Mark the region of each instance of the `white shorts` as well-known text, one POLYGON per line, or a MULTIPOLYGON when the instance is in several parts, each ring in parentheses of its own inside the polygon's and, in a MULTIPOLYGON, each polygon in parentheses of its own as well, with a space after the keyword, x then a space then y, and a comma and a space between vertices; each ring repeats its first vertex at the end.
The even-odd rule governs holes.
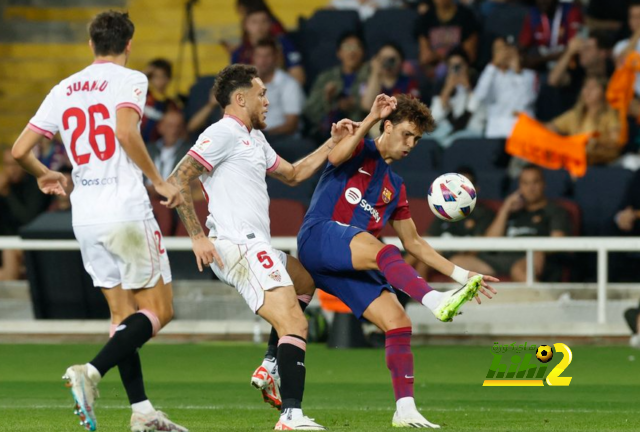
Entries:
POLYGON ((112 288, 121 284, 123 289, 137 289, 154 287, 162 275, 164 283, 169 283, 172 279, 168 256, 164 247, 162 235, 155 219, 151 218, 147 220, 121 222, 74 227, 74 233, 80 244, 82 257, 85 269, 92 279, 95 287, 112 288))
POLYGON ((278 287, 293 286, 293 282, 286 270, 287 257, 285 253, 275 249, 267 242, 259 240, 246 244, 239 245, 227 240, 210 239, 213 243, 224 265, 224 269, 220 269, 215 263, 211 263, 211 268, 219 279, 227 284, 236 288, 253 312, 256 313, 264 303, 264 292, 278 287))

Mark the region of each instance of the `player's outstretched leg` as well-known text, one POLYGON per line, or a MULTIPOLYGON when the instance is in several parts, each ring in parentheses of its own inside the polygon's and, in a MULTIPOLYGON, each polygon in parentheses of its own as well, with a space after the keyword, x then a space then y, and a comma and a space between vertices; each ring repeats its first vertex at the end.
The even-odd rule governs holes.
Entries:
POLYGON ((302 311, 297 303, 293 286, 274 288, 265 292, 264 303, 257 313, 273 325, 281 336, 278 343, 277 356, 278 369, 281 377, 281 386, 280 390, 282 399, 281 417, 275 426, 275 430, 325 430, 325 428, 303 414, 301 403, 303 398, 306 374, 305 362, 306 346, 307 322, 302 311))
POLYGON ((381 295, 368 306, 363 315, 367 319, 384 331, 386 336, 385 347, 385 355, 387 367, 390 370, 396 403, 396 409, 392 421, 392 427, 431 428, 440 428, 439 425, 429 422, 417 409, 414 398, 414 361, 411 349, 411 322, 394 294, 384 290, 381 295))
POLYGON ((458 314, 461 307, 468 301, 472 300, 477 294, 482 285, 482 275, 477 275, 469 279, 466 285, 459 289, 445 292, 440 292, 432 289, 418 274, 412 267, 407 264, 396 246, 386 245, 380 249, 376 257, 378 267, 388 281, 393 287, 403 291, 419 302, 428 307, 440 321, 449 322, 458 314))

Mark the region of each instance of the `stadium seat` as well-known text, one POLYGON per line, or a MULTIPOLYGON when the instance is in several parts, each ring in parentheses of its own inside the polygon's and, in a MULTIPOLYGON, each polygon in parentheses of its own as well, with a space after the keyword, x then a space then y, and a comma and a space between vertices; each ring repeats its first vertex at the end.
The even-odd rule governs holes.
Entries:
POLYGON ((453 142, 451 146, 444 150, 442 161, 442 172, 454 172, 459 167, 464 165, 472 167, 478 175, 482 172, 495 168, 496 161, 503 152, 504 146, 504 140, 498 139, 460 139, 453 142))
POLYGON ((318 10, 307 20, 301 19, 299 23, 299 36, 300 46, 306 73, 308 87, 312 84, 319 73, 338 64, 338 60, 335 55, 337 41, 342 34, 351 31, 358 31, 360 27, 360 19, 357 11, 339 10, 318 10))
POLYGON ((408 9, 378 9, 373 16, 363 23, 363 29, 364 37, 369 55, 374 55, 386 42, 393 42, 400 46, 403 50, 407 60, 417 60, 419 51, 418 45, 415 35, 415 29, 419 15, 414 10, 408 9))
POLYGON ((302 203, 306 208, 309 204, 319 177, 315 177, 303 182, 295 187, 289 186, 276 179, 267 176, 266 182, 269 195, 271 199, 285 199, 294 200, 302 203))
POLYGON ((402 176, 407 190, 407 197, 415 197, 425 199, 428 194, 428 190, 431 184, 439 174, 439 172, 431 170, 424 170, 418 173, 414 172, 402 176))
POLYGON ((168 208, 160 203, 161 199, 159 198, 152 198, 151 202, 154 215, 163 236, 170 236, 174 235, 174 229, 175 225, 174 220, 174 211, 168 208))
POLYGON ((269 214, 271 225, 271 236, 297 236, 306 212, 306 207, 300 202, 288 199, 273 199, 270 203, 269 214))
MULTIPOLYGON (((205 200, 194 201, 194 205, 197 216, 206 234, 208 233, 205 223, 208 215, 207 201, 205 200)), ((179 222, 175 232, 175 236, 189 236, 187 231, 182 222, 179 222)))
POLYGON ((497 214, 503 204, 503 200, 489 199, 478 199, 477 204, 481 204, 483 205, 492 211, 496 214, 497 214))
POLYGON ((604 235, 622 200, 629 182, 633 174, 632 172, 621 168, 607 167, 589 167, 585 176, 577 180, 575 186, 575 199, 582 211, 582 220, 583 234, 589 236, 604 235))
POLYGON ((441 158, 441 148, 436 141, 428 139, 421 139, 416 147, 411 152, 409 156, 399 161, 395 162, 391 166, 394 171, 403 177, 410 174, 419 174, 427 170, 433 170, 437 169, 441 158))
POLYGON ((573 201, 566 199, 561 198, 553 199, 553 202, 563 208, 567 213, 569 217, 571 228, 570 236, 579 236, 581 233, 581 211, 579 206, 573 201))
POLYGON ((491 199, 498 200, 503 198, 505 194, 505 186, 507 179, 504 170, 484 170, 480 169, 476 171, 477 180, 477 185, 476 185, 478 196, 482 196, 485 199, 491 199))

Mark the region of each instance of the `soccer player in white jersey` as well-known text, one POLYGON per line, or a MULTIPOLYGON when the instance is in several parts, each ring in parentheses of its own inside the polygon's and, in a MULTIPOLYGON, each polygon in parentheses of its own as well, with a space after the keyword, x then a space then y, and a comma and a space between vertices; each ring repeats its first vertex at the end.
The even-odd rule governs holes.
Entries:
POLYGON ((300 290, 296 293, 294 282, 313 290, 313 282, 297 260, 271 247, 270 240, 269 199, 265 177, 266 173, 292 186, 309 178, 324 165, 333 146, 358 125, 347 119, 333 126, 333 137, 311 154, 294 164, 281 159, 271 147, 260 130, 266 127, 265 120, 268 104, 266 89, 253 66, 236 64, 227 67, 218 74, 214 88, 215 97, 225 112, 224 118, 206 129, 186 156, 177 166, 169 179, 181 188, 184 202, 176 208, 191 238, 199 269, 209 265, 220 280, 236 288, 252 310, 274 326, 279 336, 277 354, 281 383, 280 391, 282 399, 281 414, 275 430, 326 430, 303 414, 301 407, 306 372, 304 363, 306 346, 307 322, 295 294, 310 294, 300 290), (200 177, 208 202, 209 215, 206 224, 210 231, 206 236, 196 216, 192 200, 190 181, 200 177))
POLYGON ((167 199, 162 203, 171 208, 183 202, 180 191, 161 177, 148 154, 139 131, 139 126, 149 84, 145 75, 125 67, 131 48, 134 27, 127 14, 111 11, 98 14, 89 26, 90 44, 95 56, 94 63, 59 83, 51 91, 14 145, 11 153, 22 167, 36 177, 41 191, 47 194, 65 195, 66 178, 60 173, 48 170, 31 152, 43 136, 50 139, 59 131, 73 166, 74 189, 71 195, 73 228, 80 245, 85 268, 92 278, 95 286, 102 289, 111 310, 111 339, 90 363, 68 367, 64 377, 67 381, 76 404, 76 413, 87 430, 96 430, 97 425, 94 406, 98 382, 112 367, 119 366, 121 377, 132 406, 131 431, 136 432, 164 431, 187 432, 185 428, 170 421, 163 412, 155 410, 145 393, 138 349, 171 320, 173 314, 171 272, 161 233, 153 216, 149 199, 142 180, 143 173, 149 178, 157 192, 167 199))

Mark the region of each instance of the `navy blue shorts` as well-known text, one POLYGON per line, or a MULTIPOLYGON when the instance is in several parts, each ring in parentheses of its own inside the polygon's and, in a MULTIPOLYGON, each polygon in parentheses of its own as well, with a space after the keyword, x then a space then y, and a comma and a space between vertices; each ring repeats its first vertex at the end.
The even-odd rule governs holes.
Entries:
POLYGON ((303 265, 311 275, 317 287, 341 299, 353 312, 356 317, 361 318, 363 313, 374 300, 378 298, 383 290, 394 292, 382 274, 378 270, 358 271, 353 269, 350 247, 350 243, 354 236, 366 230, 332 221, 305 222, 298 236, 298 258, 303 265))

